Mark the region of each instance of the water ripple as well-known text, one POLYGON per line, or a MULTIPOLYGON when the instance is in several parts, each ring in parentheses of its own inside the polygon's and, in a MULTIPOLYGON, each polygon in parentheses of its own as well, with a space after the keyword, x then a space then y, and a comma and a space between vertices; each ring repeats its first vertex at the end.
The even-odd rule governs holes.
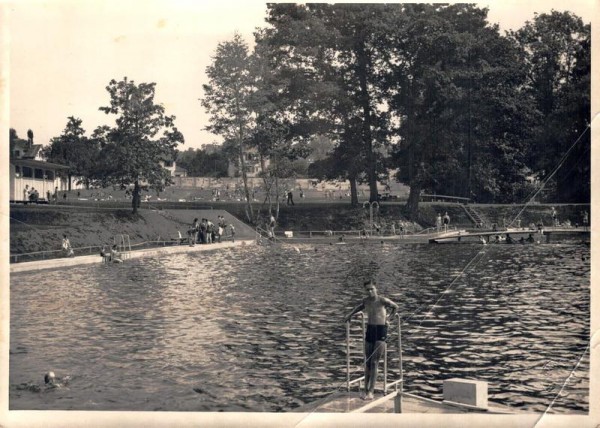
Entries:
MULTIPOLYGON (((589 357, 585 355, 577 372, 568 376, 586 348, 589 335, 589 248, 575 243, 531 246, 490 246, 471 270, 462 270, 482 248, 468 245, 384 245, 317 246, 312 245, 249 247, 206 253, 179 254, 132 260, 117 266, 97 265, 19 274, 11 276, 10 409, 226 411, 283 411, 314 401, 345 385, 345 330, 341 322, 343 315, 363 297, 362 282, 372 277, 378 279, 380 292, 399 303, 403 319, 403 346, 406 389, 433 398, 442 398, 442 380, 453 376, 488 380, 490 400, 532 411, 543 411, 555 397, 566 378, 570 381, 553 407, 554 412, 588 411, 589 357), (13 385, 36 380, 48 369, 77 376, 68 389, 58 391, 50 397, 16 390, 13 385)), ((360 341, 353 339, 352 372, 361 373, 360 341)), ((390 372, 395 375, 397 343, 389 341, 390 372)), ((358 324, 352 324, 353 335, 360 335, 358 324)))

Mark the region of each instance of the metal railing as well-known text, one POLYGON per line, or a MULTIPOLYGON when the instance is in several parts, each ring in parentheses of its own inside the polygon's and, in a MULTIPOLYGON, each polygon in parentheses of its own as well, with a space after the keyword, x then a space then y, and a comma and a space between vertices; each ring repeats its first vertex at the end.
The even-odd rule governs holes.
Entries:
MULTIPOLYGON (((49 250, 15 254, 10 254, 10 263, 16 263, 28 258, 31 261, 64 258, 64 250, 60 250, 49 250)), ((172 246, 177 246, 182 244, 179 239, 175 238, 170 240, 160 240, 146 241, 134 244, 127 245, 128 251, 132 251, 136 249, 163 247, 172 246)), ((106 245, 93 245, 95 246, 78 247, 72 248, 76 256, 81 256, 97 254, 99 255, 102 248, 106 249, 106 245)))
POLYGON ((281 243, 281 239, 277 238, 275 234, 268 231, 259 227, 255 228, 256 237, 256 241, 258 244, 262 243, 263 239, 265 239, 270 243, 274 243, 278 242, 281 243))
MULTIPOLYGON (((399 314, 396 314, 397 321, 398 349, 398 362, 399 378, 388 383, 388 357, 387 346, 385 347, 383 359, 384 369, 383 389, 384 395, 387 394, 388 388, 395 387, 398 398, 396 405, 396 411, 401 413, 402 405, 401 397, 403 392, 404 379, 403 372, 402 337, 401 330, 401 318, 399 314)), ((347 390, 350 391, 352 385, 358 383, 360 389, 362 385, 362 381, 366 380, 364 375, 351 380, 350 365, 350 341, 351 337, 350 320, 346 323, 346 368, 347 374, 346 376, 347 390)), ((358 313, 360 319, 364 357, 362 366, 366 366, 367 357, 365 352, 366 348, 365 339, 365 320, 363 312, 358 313)))
MULTIPOLYGON (((397 231, 393 234, 388 232, 383 232, 379 233, 375 232, 371 233, 367 230, 363 229, 364 230, 341 230, 337 231, 333 230, 310 230, 306 231, 300 230, 292 230, 294 238, 328 238, 345 236, 346 237, 351 237, 355 236, 359 238, 370 237, 383 237, 390 236, 405 237, 422 233, 421 231, 416 233, 405 231, 401 232, 397 231)), ((268 232, 261 229, 266 233, 268 234, 268 232)))

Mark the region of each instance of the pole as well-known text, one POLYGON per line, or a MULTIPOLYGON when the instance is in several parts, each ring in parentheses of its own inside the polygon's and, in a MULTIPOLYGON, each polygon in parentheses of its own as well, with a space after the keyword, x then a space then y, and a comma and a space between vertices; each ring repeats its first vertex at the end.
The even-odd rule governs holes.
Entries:
POLYGON ((350 323, 348 320, 346 323, 346 356, 347 386, 347 390, 349 393, 350 389, 350 346, 349 342, 350 332, 350 323))
POLYGON ((402 345, 401 322, 401 318, 398 313, 398 337, 399 359, 400 385, 400 389, 396 398, 395 403, 395 407, 396 413, 402 413, 402 399, 404 379, 403 370, 402 345))
POLYGON ((385 344, 384 353, 384 395, 387 394, 387 376, 388 372, 387 349, 387 344, 385 344))

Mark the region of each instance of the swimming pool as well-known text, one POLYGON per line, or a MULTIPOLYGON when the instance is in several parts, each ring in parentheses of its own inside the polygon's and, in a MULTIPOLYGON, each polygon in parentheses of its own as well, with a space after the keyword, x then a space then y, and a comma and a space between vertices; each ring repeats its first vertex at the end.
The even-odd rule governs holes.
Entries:
POLYGON ((215 411, 286 411, 315 400, 345 386, 345 329, 341 319, 363 297, 362 282, 372 276, 378 279, 380 293, 399 303, 404 320, 403 343, 406 391, 441 400, 443 378, 460 377, 488 380, 490 400, 532 411, 545 411, 583 354, 583 359, 552 408, 552 412, 588 412, 589 354, 584 352, 589 339, 590 247, 579 243, 483 246, 463 244, 436 245, 358 242, 346 245, 253 246, 202 253, 163 255, 156 258, 132 259, 121 265, 92 265, 11 275, 11 316, 9 409, 215 411), (46 370, 73 377, 69 387, 42 393, 18 390, 16 384, 40 381, 46 370), (452 280, 476 256, 469 269, 454 284, 452 280))

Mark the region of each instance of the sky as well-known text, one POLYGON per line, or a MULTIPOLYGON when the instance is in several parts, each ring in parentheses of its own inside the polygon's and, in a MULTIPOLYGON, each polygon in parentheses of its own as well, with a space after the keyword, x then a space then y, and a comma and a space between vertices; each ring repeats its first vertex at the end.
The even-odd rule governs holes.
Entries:
MULTIPOLYGON (((108 116, 97 109, 110 103, 106 87, 111 79, 121 80, 124 76, 137 83, 156 82, 155 102, 164 104, 167 114, 176 116, 175 124, 185 137, 185 144, 179 149, 200 148, 202 144, 220 142, 221 138, 204 130, 209 120, 199 100, 203 95, 202 84, 207 83, 205 71, 219 42, 230 40, 237 31, 252 46, 254 29, 265 25, 266 3, 254 1, 102 0, 59 0, 45 1, 23 0, 6 4, 0 0, 0 7, 4 7, 4 18, 9 23, 9 94, 9 126, 16 129, 19 137, 26 137, 27 129, 33 129, 35 143, 47 144, 51 138, 61 134, 70 115, 80 118, 88 136, 97 126, 113 123, 114 116, 108 116)), ((574 0, 510 1, 485 1, 477 5, 489 8, 488 21, 499 24, 502 30, 518 29, 537 12, 548 12, 552 9, 572 11, 587 23, 591 22, 598 0, 574 0)))

